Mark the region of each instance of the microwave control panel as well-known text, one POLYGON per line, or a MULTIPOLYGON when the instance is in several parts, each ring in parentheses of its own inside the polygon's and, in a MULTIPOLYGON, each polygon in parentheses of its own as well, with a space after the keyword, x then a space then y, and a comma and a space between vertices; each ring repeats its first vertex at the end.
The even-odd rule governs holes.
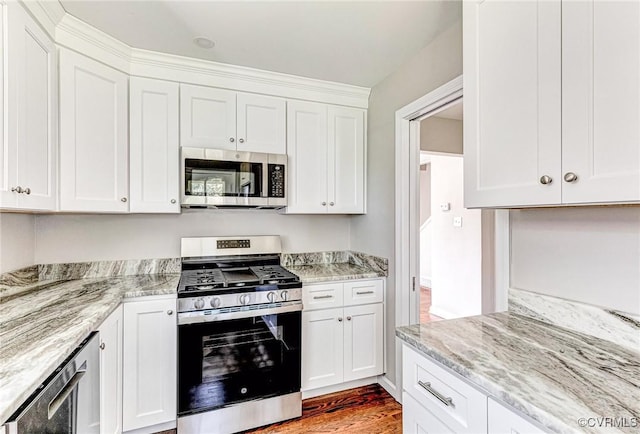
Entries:
POLYGON ((268 164, 268 197, 279 198, 285 198, 285 166, 280 164, 268 164))

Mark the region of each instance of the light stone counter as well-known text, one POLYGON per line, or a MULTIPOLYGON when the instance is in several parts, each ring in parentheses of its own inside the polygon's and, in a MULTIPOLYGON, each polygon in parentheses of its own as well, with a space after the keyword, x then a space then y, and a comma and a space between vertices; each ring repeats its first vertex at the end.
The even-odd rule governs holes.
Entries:
POLYGON ((99 277, 70 280, 39 281, 25 280, 20 291, 13 290, 8 286, 2 288, 0 304, 0 426, 19 406, 87 336, 99 326, 124 298, 154 295, 175 294, 180 274, 150 275, 127 275, 115 277, 99 277))
POLYGON ((295 253, 282 254, 282 265, 291 272, 299 276, 303 283, 309 283, 386 277, 388 273, 388 260, 378 257, 358 252, 348 251, 335 251, 331 252, 295 253))
MULTIPOLYGON (((420 352, 434 359, 504 403, 529 416, 553 432, 600 432, 596 429, 579 427, 578 418, 600 417, 625 418, 630 425, 633 417, 640 424, 640 351, 592 336, 562 328, 509 312, 500 313, 401 327, 396 330, 396 336, 420 352)), ((603 428, 602 432, 639 432, 639 427, 628 426, 620 428, 603 428)))

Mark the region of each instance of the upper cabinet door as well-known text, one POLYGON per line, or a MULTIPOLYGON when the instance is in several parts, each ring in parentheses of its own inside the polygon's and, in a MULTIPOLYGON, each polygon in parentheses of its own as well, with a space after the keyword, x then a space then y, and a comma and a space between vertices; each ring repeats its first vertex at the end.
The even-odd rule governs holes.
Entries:
POLYGON ((237 151, 243 151, 282 154, 286 154, 286 109, 285 100, 283 99, 252 94, 237 93, 237 151))
POLYGON ((8 91, 5 96, 0 90, 0 97, 5 98, 7 113, 0 122, 4 130, 2 137, 2 154, 0 158, 0 206, 4 208, 14 208, 32 210, 54 210, 56 206, 57 98, 57 70, 55 44, 18 2, 10 2, 1 8, 8 17, 0 26, 8 25, 0 38, 6 58, 0 73, 2 88, 8 91))
POLYGON ((128 80, 125 74, 74 52, 61 48, 60 53, 60 208, 64 211, 107 212, 128 212, 128 80))
POLYGON ((562 49, 563 145, 562 149, 563 177, 573 172, 578 178, 571 182, 563 181, 562 201, 566 203, 596 203, 640 201, 640 3, 636 1, 583 1, 577 2, 567 1, 562 4, 562 49))
POLYGON ((328 212, 343 214, 364 212, 365 154, 364 127, 364 110, 329 106, 328 111, 328 159, 329 163, 327 168, 328 190, 328 212))
MULTIPOLYGON (((11 190, 17 186, 16 168, 17 164, 17 147, 10 145, 12 142, 8 125, 5 124, 5 111, 10 99, 8 94, 5 94, 5 86, 4 84, 7 79, 6 62, 3 60, 7 58, 8 50, 8 43, 5 32, 5 28, 7 11, 7 7, 4 3, 0 3, 0 52, 2 61, 0 63, 0 208, 14 208, 17 203, 17 196, 16 192, 11 190)), ((9 93, 17 91, 8 86, 9 93)))
POLYGON ((288 186, 288 206, 287 211, 291 213, 326 213, 328 204, 327 191, 327 106, 323 104, 297 101, 289 101, 287 108, 287 138, 288 168, 289 174, 287 178, 288 186))
POLYGON ((519 206, 558 203, 561 198, 561 38, 561 6, 559 1, 537 1, 517 2, 485 0, 463 2, 464 108, 464 157, 465 207, 519 206))
POLYGON ((131 199, 130 212, 167 213, 180 213, 179 194, 179 148, 178 125, 178 101, 179 85, 175 83, 136 77, 131 77, 130 82, 130 187, 131 199))
POLYGON ((188 147, 199 147, 236 150, 236 92, 206 87, 180 84, 180 145, 188 147))

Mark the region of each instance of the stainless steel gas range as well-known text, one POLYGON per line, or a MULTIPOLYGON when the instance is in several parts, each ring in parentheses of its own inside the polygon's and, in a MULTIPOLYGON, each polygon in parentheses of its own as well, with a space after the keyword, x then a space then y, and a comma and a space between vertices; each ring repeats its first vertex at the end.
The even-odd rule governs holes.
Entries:
POLYGON ((178 293, 178 433, 232 433, 300 416, 302 411, 300 388, 302 285, 300 279, 280 266, 281 241, 278 236, 182 238, 182 271, 178 293))

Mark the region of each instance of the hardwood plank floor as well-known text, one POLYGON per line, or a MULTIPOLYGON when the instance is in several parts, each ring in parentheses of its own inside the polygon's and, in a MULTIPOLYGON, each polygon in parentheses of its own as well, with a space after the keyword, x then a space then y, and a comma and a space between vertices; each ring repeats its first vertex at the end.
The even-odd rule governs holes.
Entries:
POLYGON ((431 304, 431 288, 423 286, 420 286, 420 323, 424 323, 432 321, 438 321, 443 319, 439 317, 430 313, 431 304))
POLYGON ((246 431, 245 434, 286 434, 321 433, 338 433, 389 434, 402 432, 402 409, 400 404, 379 385, 375 384, 309 399, 303 400, 303 414, 301 418, 274 424, 254 430, 246 431))

